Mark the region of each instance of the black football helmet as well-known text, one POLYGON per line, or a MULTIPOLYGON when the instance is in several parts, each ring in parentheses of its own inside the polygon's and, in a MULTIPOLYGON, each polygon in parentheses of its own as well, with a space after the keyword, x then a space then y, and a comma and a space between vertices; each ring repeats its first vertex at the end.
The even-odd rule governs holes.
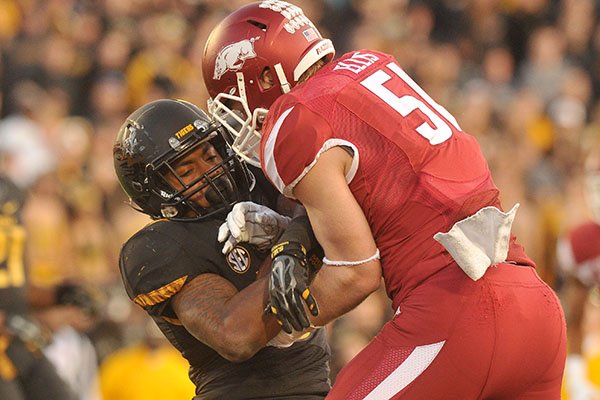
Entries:
POLYGON ((21 213, 25 203, 26 197, 25 192, 16 185, 10 178, 5 175, 0 175, 0 216, 11 217, 11 218, 20 219, 21 213))
POLYGON ((143 105, 130 115, 120 129, 113 148, 113 154, 115 170, 122 187, 129 197, 135 208, 155 219, 164 218, 175 220, 197 220, 228 211, 236 202, 247 200, 254 181, 253 177, 244 164, 232 150, 226 140, 225 131, 219 123, 211 121, 207 114, 196 106, 188 102, 180 100, 161 99, 143 105), (175 171, 174 164, 207 141, 214 147, 221 157, 223 161, 195 179, 187 186, 175 171), (204 196, 210 204, 210 208, 201 207, 189 198, 208 187, 204 196), (174 175, 182 185, 182 189, 175 189, 166 179, 167 172, 174 175))

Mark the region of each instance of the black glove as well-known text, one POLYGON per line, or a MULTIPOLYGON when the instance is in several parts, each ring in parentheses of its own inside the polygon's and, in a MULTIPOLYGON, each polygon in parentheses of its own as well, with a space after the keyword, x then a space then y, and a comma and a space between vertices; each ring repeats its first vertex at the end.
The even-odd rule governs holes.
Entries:
POLYGON ((78 307, 87 315, 92 317, 98 315, 99 311, 99 305, 98 296, 93 293, 92 290, 76 284, 68 283, 64 283, 56 286, 56 305, 72 305, 78 307))
POLYGON ((304 307, 304 302, 313 316, 317 316, 319 312, 317 304, 308 287, 312 277, 307 266, 306 251, 300 243, 287 241, 275 245, 272 249, 272 268, 269 280, 269 301, 265 311, 273 313, 286 333, 292 333, 292 329, 296 331, 301 331, 311 326, 304 307))

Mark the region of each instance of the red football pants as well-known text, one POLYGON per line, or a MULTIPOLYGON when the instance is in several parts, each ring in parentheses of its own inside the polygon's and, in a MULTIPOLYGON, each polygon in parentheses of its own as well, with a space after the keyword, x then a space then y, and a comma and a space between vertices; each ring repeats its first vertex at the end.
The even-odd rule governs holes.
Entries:
POLYGON ((482 278, 474 282, 456 266, 450 266, 415 289, 400 305, 400 311, 380 332, 338 375, 327 400, 386 400, 390 399, 439 400, 503 399, 510 400, 524 399, 559 400, 566 352, 566 327, 563 312, 556 294, 539 277, 534 268, 509 264, 501 264, 490 268, 482 278))

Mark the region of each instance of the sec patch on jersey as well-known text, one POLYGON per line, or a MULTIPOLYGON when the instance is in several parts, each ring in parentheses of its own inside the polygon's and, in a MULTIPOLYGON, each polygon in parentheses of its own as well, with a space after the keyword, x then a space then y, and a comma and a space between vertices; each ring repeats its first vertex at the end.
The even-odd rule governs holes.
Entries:
POLYGON ((226 259, 227 263, 231 269, 235 272, 239 274, 243 274, 247 272, 251 264, 251 257, 247 249, 240 246, 236 246, 227 254, 226 259))

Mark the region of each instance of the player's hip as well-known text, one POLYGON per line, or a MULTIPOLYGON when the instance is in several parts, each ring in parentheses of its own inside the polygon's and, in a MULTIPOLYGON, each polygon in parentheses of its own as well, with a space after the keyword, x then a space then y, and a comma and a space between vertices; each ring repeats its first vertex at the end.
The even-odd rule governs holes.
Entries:
POLYGON ((371 353, 367 359, 374 358, 388 366, 390 357, 398 360, 397 365, 389 366, 389 376, 407 370, 402 376, 412 375, 412 379, 394 390, 398 395, 392 398, 422 399, 469 399, 488 398, 513 399, 540 385, 542 395, 534 398, 554 399, 559 392, 566 347, 565 321, 561 306, 553 291, 538 276, 533 268, 502 263, 491 268, 481 280, 473 281, 465 275, 449 273, 433 277, 415 290, 401 302, 399 312, 386 325, 365 351, 371 353))
POLYGON ((390 323, 395 329, 402 340, 415 340, 415 344, 423 344, 426 337, 431 343, 447 339, 456 329, 464 325, 464 329, 480 330, 484 326, 490 329, 518 329, 521 323, 535 321, 543 326, 547 324, 564 323, 564 315, 558 299, 553 290, 539 277, 533 267, 504 263, 490 267, 481 279, 473 282, 457 265, 450 265, 415 288, 401 300, 396 299, 395 304, 399 304, 396 315, 390 323))

